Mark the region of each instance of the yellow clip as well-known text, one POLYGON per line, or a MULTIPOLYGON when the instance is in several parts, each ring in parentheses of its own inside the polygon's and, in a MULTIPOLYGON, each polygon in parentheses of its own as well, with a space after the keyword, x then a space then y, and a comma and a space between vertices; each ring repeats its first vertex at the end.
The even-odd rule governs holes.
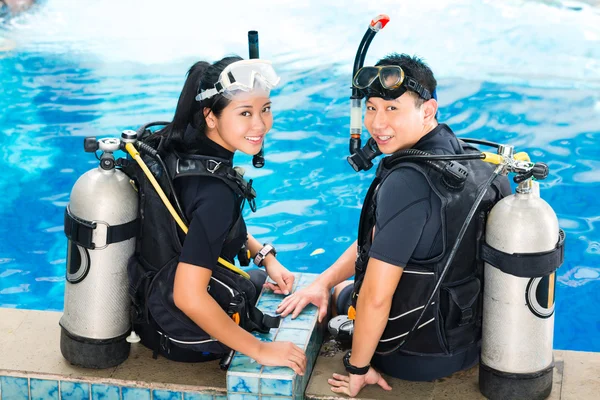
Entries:
POLYGON ((354 307, 352 306, 350 306, 348 310, 348 318, 351 320, 355 320, 356 316, 356 311, 354 307))
POLYGON ((239 313, 235 312, 237 313, 234 313, 231 317, 234 322, 238 325, 240 324, 240 317, 239 313))
POLYGON ((483 160, 483 161, 494 164, 502 164, 504 160, 503 157, 497 154, 492 153, 488 152, 484 152, 482 153, 486 156, 483 160))

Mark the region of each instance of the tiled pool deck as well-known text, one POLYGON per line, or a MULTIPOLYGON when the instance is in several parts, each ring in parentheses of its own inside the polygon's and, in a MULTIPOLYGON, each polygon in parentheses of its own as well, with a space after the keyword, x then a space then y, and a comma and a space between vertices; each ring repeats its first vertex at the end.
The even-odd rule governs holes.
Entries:
MULTIPOLYGON (((341 361, 342 351, 328 351, 318 356, 323 329, 316 324, 316 310, 310 307, 296 320, 284 319, 279 329, 266 335, 256 335, 263 340, 289 340, 304 348, 311 361, 309 366, 312 376, 299 377, 287 368, 262 367, 243 355, 236 355, 228 372, 220 371, 217 361, 195 364, 171 362, 161 357, 157 360, 152 359, 151 351, 140 345, 133 345, 129 358, 119 366, 103 370, 92 370, 74 367, 64 360, 59 349, 60 330, 58 324, 61 313, 10 309, 0 309, 0 400, 38 399, 141 400, 175 399, 180 400, 260 400, 311 399, 343 399, 330 391, 327 380, 333 372, 344 372, 341 361)), ((556 365, 551 399, 600 399, 600 353, 555 351, 556 365)), ((394 389, 390 393, 375 387, 365 388, 360 394, 359 399, 482 399, 477 387, 477 367, 446 379, 430 382, 416 383, 392 379, 388 381, 394 389)), ((270 293, 263 293, 258 303, 263 311, 272 314, 281 297, 270 293)), ((316 277, 311 274, 297 274, 298 286, 305 286, 316 277)))

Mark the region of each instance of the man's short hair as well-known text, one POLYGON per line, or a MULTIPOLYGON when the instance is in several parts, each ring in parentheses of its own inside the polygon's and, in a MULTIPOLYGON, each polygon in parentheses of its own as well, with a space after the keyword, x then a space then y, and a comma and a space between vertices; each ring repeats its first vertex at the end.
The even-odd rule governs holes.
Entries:
MULTIPOLYGON (((427 89, 432 95, 437 87, 437 82, 432 71, 426 63, 418 57, 405 54, 392 53, 379 60, 375 66, 388 65, 395 65, 399 66, 404 70, 405 74, 413 78, 427 89)), ((419 107, 426 101, 417 95, 415 102, 417 107, 419 107)))

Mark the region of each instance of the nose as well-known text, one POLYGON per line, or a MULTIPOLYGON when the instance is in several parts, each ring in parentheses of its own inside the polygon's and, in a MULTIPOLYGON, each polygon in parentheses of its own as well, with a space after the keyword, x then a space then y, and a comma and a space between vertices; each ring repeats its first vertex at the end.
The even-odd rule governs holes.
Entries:
POLYGON ((266 117, 262 115, 259 113, 259 114, 254 116, 252 126, 253 130, 260 131, 261 133, 265 133, 267 124, 265 120, 266 117))
POLYGON ((375 131, 385 129, 387 126, 387 118, 386 113, 382 110, 377 110, 373 118, 372 125, 372 126, 375 131))

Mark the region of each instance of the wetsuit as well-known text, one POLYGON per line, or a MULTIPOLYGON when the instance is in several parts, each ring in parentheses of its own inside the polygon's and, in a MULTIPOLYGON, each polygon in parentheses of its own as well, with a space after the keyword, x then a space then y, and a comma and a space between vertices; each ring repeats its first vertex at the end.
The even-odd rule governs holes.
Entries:
MULTIPOLYGON (((375 197, 374 229, 375 233, 365 262, 371 257, 405 269, 408 263, 426 264, 426 260, 440 259, 444 250, 444 216, 441 211, 443 201, 439 194, 430 184, 422 171, 411 168, 398 168, 390 172, 381 184, 375 197)), ((401 379, 417 381, 428 381, 447 376, 457 371, 468 368, 477 362, 479 353, 478 345, 470 345, 456 351, 432 350, 436 347, 427 343, 420 343, 417 337, 416 343, 410 351, 397 351, 388 355, 375 354, 372 360, 373 365, 387 374, 401 379), (422 354, 426 348, 431 348, 432 355, 422 354)), ((460 143, 452 131, 444 124, 440 124, 416 143, 412 148, 436 155, 459 154, 463 153, 460 143)), ((350 285, 341 292, 338 299, 337 310, 339 314, 345 314, 352 303, 352 294, 355 289, 354 285, 350 285)), ((430 290, 413 289, 415 297, 430 296, 430 290)), ((412 279, 412 275, 407 275, 410 271, 405 271, 400 280, 412 279)), ((475 299, 479 290, 478 286, 474 292, 475 299)), ((417 274, 430 273, 411 271, 417 274)))

